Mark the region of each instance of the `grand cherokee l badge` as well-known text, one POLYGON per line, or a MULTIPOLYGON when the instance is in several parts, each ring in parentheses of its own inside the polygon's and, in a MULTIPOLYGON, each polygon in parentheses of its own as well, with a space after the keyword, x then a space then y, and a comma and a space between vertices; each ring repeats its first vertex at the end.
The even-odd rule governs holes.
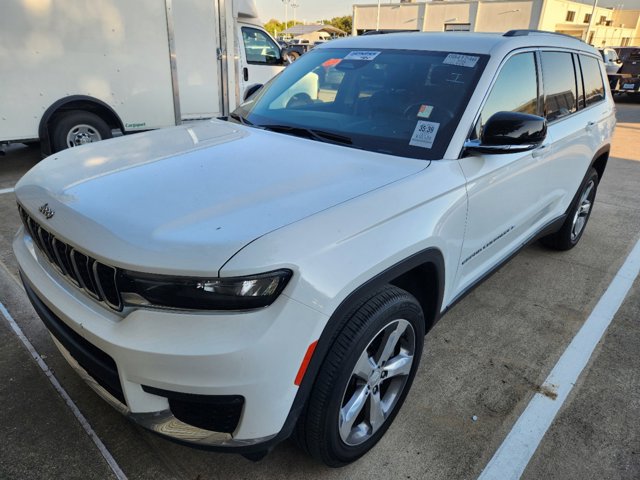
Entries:
POLYGON ((53 209, 48 206, 48 203, 45 203, 45 204, 39 207, 39 211, 44 215, 46 219, 50 219, 54 216, 55 212, 53 209))

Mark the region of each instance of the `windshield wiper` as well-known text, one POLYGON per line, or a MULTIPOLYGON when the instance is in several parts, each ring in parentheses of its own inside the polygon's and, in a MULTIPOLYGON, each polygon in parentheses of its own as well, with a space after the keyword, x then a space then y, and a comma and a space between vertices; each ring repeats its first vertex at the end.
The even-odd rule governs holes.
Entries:
POLYGON ((302 137, 329 143, 347 145, 352 145, 352 140, 350 137, 320 130, 301 127, 296 127, 285 125, 263 125, 258 127, 268 130, 302 137))
POLYGON ((248 120, 240 115, 234 112, 229 113, 229 117, 235 120, 244 125, 248 125, 251 126, 254 124, 248 120))

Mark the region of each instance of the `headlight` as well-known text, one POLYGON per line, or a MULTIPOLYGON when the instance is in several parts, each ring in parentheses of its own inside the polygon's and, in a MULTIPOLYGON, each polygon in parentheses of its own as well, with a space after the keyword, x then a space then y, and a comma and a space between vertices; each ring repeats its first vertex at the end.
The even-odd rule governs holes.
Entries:
POLYGON ((122 271, 118 280, 118 286, 125 304, 134 305, 148 305, 184 309, 213 310, 244 310, 265 307, 274 302, 286 285, 293 273, 289 270, 283 269, 266 273, 243 277, 215 278, 183 277, 149 274, 127 271, 122 271))

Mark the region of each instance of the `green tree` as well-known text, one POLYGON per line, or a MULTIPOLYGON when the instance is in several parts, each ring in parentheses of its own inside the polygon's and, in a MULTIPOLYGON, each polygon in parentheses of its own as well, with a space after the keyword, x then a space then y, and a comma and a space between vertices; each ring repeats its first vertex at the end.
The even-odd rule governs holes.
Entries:
POLYGON ((266 23, 264 25, 264 29, 272 35, 274 36, 278 34, 284 30, 284 23, 276 19, 271 19, 266 23))
POLYGON ((276 19, 272 19, 265 23, 264 26, 265 30, 274 36, 280 35, 283 31, 295 25, 302 24, 302 22, 298 21, 294 22, 293 20, 289 20, 286 24, 276 19))
POLYGON ((342 30, 348 34, 351 34, 352 28, 352 16, 342 16, 340 17, 334 17, 330 20, 322 20, 321 23, 333 26, 342 30))

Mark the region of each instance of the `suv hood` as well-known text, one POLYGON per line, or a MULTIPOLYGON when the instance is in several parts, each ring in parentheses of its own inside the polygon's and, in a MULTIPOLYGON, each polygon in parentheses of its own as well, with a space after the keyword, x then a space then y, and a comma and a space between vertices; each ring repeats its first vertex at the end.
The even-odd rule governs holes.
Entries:
MULTIPOLYGON (((72 149, 52 155, 29 171, 15 187, 18 200, 37 222, 57 236, 102 261, 125 268, 157 273, 216 274, 225 262, 249 242, 276 229, 422 170, 429 162, 362 151, 218 121, 211 121, 128 136, 72 149), (47 220, 38 210, 46 202, 56 213, 47 220)), ((326 228, 340 228, 337 224, 326 228)))

